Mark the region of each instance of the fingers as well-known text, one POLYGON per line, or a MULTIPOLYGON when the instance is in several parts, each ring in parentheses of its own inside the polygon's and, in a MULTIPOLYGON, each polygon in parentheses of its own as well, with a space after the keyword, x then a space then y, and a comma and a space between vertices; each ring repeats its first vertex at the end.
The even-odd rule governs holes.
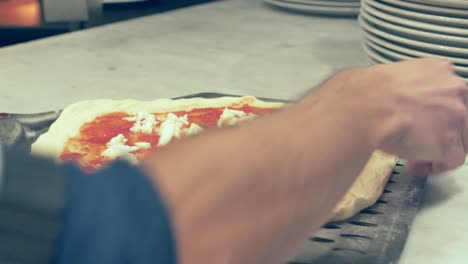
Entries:
POLYGON ((408 168, 408 172, 414 175, 419 176, 427 176, 431 174, 432 174, 432 162, 426 162, 410 161, 407 166, 408 168))
POLYGON ((456 75, 453 63, 449 60, 438 58, 425 58, 405 62, 407 63, 391 70, 391 74, 399 76, 394 86, 396 90, 403 88, 411 88, 411 92, 405 94, 407 101, 399 104, 407 107, 405 113, 413 119, 403 137, 407 141, 397 142, 394 152, 411 159, 419 159, 427 161, 409 163, 410 170, 417 174, 432 174, 439 173, 456 168, 464 163, 465 156, 468 151, 468 87, 462 78, 456 75))
POLYGON ((445 162, 408 162, 408 172, 414 175, 419 176, 427 176, 431 175, 440 174, 457 168, 464 164, 464 160, 464 156, 453 160, 445 162))
MULTIPOLYGON (((465 117, 462 132, 461 130, 461 134, 464 150, 464 155, 462 164, 465 162, 467 153, 468 153, 468 117, 465 117)), ((465 99, 465 104, 467 107, 468 109, 468 100, 465 99)), ((468 96, 464 97, 467 98, 468 98, 468 96)))
POLYGON ((468 117, 466 117, 464 121, 463 128, 461 132, 462 141, 465 154, 465 156, 468 152, 468 117))
POLYGON ((450 151, 447 156, 443 161, 436 161, 432 163, 432 169, 431 174, 437 174, 441 173, 458 168, 464 164, 466 153, 464 145, 463 135, 463 131, 460 131, 460 133, 455 141, 451 142, 452 148, 451 146, 450 151))
MULTIPOLYGON (((461 133, 462 135, 462 139, 465 153, 468 153, 468 116, 465 116, 461 133)), ((462 90, 461 97, 466 109, 468 109, 468 85, 465 84, 463 88, 462 86, 461 92, 462 90)))
POLYGON ((430 174, 438 174, 446 172, 452 170, 456 169, 464 164, 465 158, 464 160, 464 155, 463 157, 458 159, 447 162, 436 162, 432 163, 432 172, 431 170, 430 174))
POLYGON ((408 168, 409 172, 416 175, 423 176, 438 174, 451 170, 455 169, 463 165, 465 161, 466 153, 461 133, 457 139, 452 141, 448 143, 447 149, 448 151, 442 161, 422 162, 408 162, 408 168))
POLYGON ((453 86, 458 88, 460 92, 459 97, 462 103, 463 111, 458 111, 461 115, 461 123, 459 128, 460 130, 459 142, 453 142, 459 145, 450 156, 451 158, 446 162, 435 162, 433 165, 433 173, 440 173, 445 171, 454 169, 464 164, 468 150, 468 86, 462 78, 457 76, 454 80, 453 86))
MULTIPOLYGON (((468 115, 465 115, 462 128, 461 131, 461 137, 465 155, 464 154, 463 160, 461 164, 463 164, 466 158, 466 154, 468 153, 468 115)), ((462 78, 460 78, 463 83, 458 85, 462 86, 461 87, 461 94, 462 100, 468 112, 468 86, 462 78)))

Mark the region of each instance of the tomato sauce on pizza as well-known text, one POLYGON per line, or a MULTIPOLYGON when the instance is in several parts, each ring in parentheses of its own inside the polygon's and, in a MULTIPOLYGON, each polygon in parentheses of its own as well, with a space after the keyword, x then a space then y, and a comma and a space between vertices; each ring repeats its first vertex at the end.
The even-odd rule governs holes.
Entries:
POLYGON ((259 108, 245 105, 240 107, 218 108, 198 108, 187 111, 182 111, 167 113, 144 113, 132 114, 121 112, 116 112, 102 115, 89 122, 83 124, 77 136, 68 139, 59 159, 64 162, 72 162, 77 164, 86 171, 95 171, 116 158, 127 158, 135 162, 164 144, 160 141, 174 141, 184 137, 199 133, 203 130, 216 127, 232 125, 258 116, 272 112, 276 108, 259 108))

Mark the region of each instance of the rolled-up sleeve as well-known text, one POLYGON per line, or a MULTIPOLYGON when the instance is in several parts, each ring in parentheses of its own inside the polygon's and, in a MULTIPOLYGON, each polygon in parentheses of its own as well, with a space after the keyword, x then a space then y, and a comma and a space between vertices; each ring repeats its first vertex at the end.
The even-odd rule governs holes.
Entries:
POLYGON ((107 168, 91 175, 85 175, 79 170, 72 166, 66 167, 66 198, 63 225, 58 243, 58 252, 55 262, 57 264, 107 264, 152 263, 176 264, 176 248, 169 215, 164 202, 152 183, 143 174, 140 170, 123 162, 117 162, 107 168))

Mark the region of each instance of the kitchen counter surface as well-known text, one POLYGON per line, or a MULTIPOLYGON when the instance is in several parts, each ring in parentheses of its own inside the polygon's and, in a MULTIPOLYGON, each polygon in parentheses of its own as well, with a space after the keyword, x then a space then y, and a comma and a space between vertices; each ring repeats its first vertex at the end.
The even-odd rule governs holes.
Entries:
MULTIPOLYGON (((368 64, 367 59, 361 48, 361 40, 357 23, 354 19, 320 18, 281 12, 264 5, 258 0, 226 0, 78 32, 6 48, 0 50, 0 112, 36 112, 60 109, 79 100, 102 98, 124 99, 131 98, 147 100, 209 91, 291 99, 296 98, 334 72, 344 67, 368 64)), ((423 206, 416 219, 400 263, 462 263, 466 261, 465 249, 468 244, 468 225, 464 224, 468 216, 468 211, 464 207, 468 197, 468 168, 464 167, 443 177, 429 178, 425 191, 423 206)))
POLYGON ((0 50, 0 83, 2 91, 0 95, 0 110, 36 112, 64 107, 78 100, 97 98, 125 98, 148 99, 174 96, 203 91, 217 91, 283 98, 295 98, 333 72, 342 67, 367 63, 364 53, 360 48, 359 28, 354 20, 317 18, 280 12, 253 0, 230 0, 208 4, 87 30, 7 48, 0 50))

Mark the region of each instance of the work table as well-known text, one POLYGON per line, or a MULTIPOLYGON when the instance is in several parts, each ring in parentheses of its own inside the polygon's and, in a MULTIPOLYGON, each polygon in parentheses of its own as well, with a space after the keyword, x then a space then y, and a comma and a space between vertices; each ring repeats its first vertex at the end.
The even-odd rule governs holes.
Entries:
MULTIPOLYGON (((218 92, 288 99, 296 98, 334 72, 344 67, 365 65, 369 63, 361 47, 361 39, 357 22, 353 19, 313 17, 281 12, 264 5, 258 0, 226 0, 133 20, 0 49, 0 112, 38 112, 60 109, 80 100, 101 98, 124 99, 130 98, 147 100, 165 97, 172 97, 201 92, 218 92)), ((466 261, 466 247, 468 243, 468 227, 465 223, 468 213, 464 207, 468 198, 468 168, 464 167, 443 177, 430 178, 426 185, 423 206, 415 220, 400 263, 461 263, 466 261)))
POLYGON ((238 0, 218 2, 109 25, 3 49, 1 53, 0 83, 2 87, 0 111, 7 109, 11 111, 43 111, 64 107, 78 100, 94 98, 124 98, 147 99, 176 96, 203 91, 228 92, 282 98, 295 98, 333 72, 344 67, 367 63, 366 58, 360 47, 359 29, 355 20, 341 19, 314 18, 279 12, 252 0, 238 0))

